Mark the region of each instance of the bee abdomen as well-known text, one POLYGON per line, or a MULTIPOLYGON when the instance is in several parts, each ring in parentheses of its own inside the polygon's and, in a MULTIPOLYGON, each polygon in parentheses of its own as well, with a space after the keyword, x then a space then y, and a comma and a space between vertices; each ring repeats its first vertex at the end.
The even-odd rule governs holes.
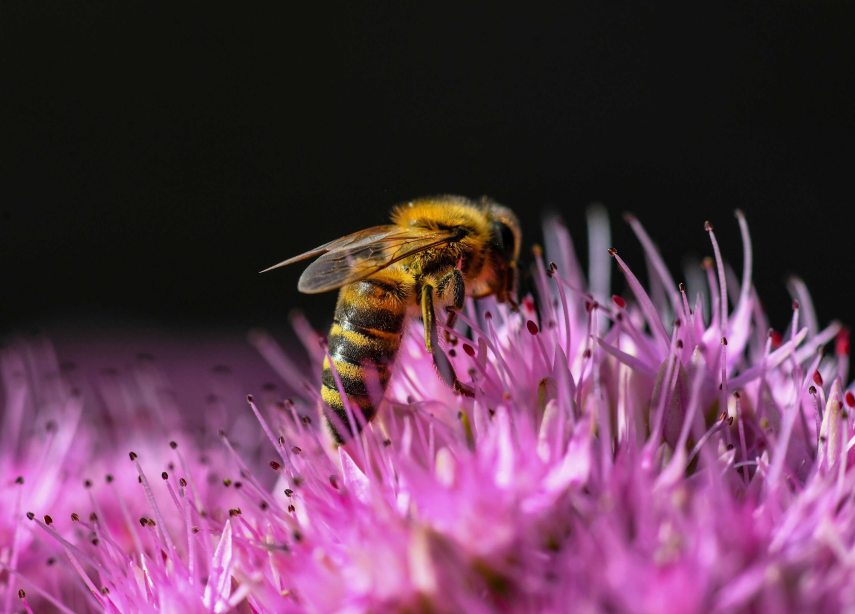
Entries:
MULTIPOLYGON (((404 311, 402 306, 399 313, 388 309, 376 309, 369 305, 356 305, 343 299, 337 307, 334 322, 328 338, 329 352, 333 365, 325 359, 322 380, 321 396, 349 430, 349 422, 332 367, 334 366, 343 390, 352 409, 359 408, 366 421, 372 418, 376 410, 371 397, 383 392, 388 382, 391 365, 399 348, 404 322, 404 311)), ((342 438, 333 424, 333 434, 340 443, 342 438)))
POLYGON ((372 336, 384 337, 390 335, 400 335, 403 328, 403 314, 386 308, 368 308, 362 305, 341 302, 336 309, 335 322, 344 327, 359 332, 367 331, 372 336))

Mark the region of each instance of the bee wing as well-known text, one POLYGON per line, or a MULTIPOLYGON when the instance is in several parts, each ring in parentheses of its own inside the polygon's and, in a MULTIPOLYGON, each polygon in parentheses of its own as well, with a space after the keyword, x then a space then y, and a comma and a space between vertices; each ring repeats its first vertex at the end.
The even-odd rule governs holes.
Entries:
POLYGON ((344 236, 312 249, 303 253, 280 262, 261 271, 263 273, 308 259, 322 255, 336 249, 345 248, 350 245, 367 241, 387 235, 391 229, 397 228, 389 225, 382 225, 369 228, 344 236))
POLYGON ((396 262, 419 252, 459 239, 459 234, 453 230, 432 230, 421 228, 402 228, 395 226, 377 227, 356 233, 342 239, 308 267, 302 274, 297 287, 303 293, 320 293, 335 289, 369 276, 396 262))

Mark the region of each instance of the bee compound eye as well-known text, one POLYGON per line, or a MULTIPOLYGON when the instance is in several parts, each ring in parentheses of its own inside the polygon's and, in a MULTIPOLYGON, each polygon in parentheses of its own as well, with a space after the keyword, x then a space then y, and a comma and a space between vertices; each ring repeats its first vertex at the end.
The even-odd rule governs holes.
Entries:
POLYGON ((510 260, 512 259, 516 248, 516 240, 514 231, 509 225, 502 221, 498 220, 493 222, 493 241, 498 251, 510 260))

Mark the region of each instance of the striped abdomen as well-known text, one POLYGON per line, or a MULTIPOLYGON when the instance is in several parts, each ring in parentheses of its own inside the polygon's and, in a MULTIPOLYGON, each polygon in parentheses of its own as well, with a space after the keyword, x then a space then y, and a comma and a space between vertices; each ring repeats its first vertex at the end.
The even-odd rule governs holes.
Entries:
MULTIPOLYGON (((328 336, 329 352, 350 406, 355 411, 359 408, 366 420, 370 420, 376 411, 370 394, 384 390, 388 382, 393 361, 401 343, 406 307, 400 282, 391 270, 384 275, 372 277, 341 288, 336 308, 333 325, 328 336), (377 382, 376 390, 365 380, 377 382)), ((321 393, 323 399, 349 430, 347 414, 328 359, 324 360, 321 393)), ((343 440, 334 425, 333 434, 339 442, 343 440)))

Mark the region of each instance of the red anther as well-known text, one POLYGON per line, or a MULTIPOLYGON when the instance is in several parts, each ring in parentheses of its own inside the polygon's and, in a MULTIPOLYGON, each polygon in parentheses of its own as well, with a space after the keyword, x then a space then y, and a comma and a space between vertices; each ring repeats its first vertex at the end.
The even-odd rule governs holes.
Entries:
POLYGON ((526 324, 528 331, 531 335, 535 335, 539 333, 539 329, 536 323, 531 320, 528 320, 526 324))
POLYGON ((847 391, 844 396, 844 399, 847 406, 851 408, 855 406, 855 395, 851 391, 847 391))
POLYGON ((626 307, 626 303, 624 299, 621 297, 617 295, 612 295, 612 301, 618 308, 623 309, 626 307))
POLYGON ((799 309, 800 307, 798 300, 793 300, 792 303, 792 310, 795 311, 799 309))
POLYGON ((819 371, 815 370, 812 377, 813 381, 815 382, 817 386, 822 387, 823 385, 823 379, 819 371))
POLYGON ((523 307, 527 310, 533 312, 535 309, 534 301, 530 297, 526 297, 523 301, 523 307))
POLYGON ((837 356, 845 356, 849 354, 850 332, 848 328, 842 328, 837 334, 835 346, 835 352, 837 356))
POLYGON ((713 230, 713 226, 711 222, 709 221, 705 221, 704 224, 704 230, 708 232, 710 232, 713 230))
POLYGON ((464 343, 463 345, 463 349, 466 354, 471 357, 474 357, 476 353, 474 347, 468 344, 464 343))
POLYGON ((783 339, 782 335, 777 331, 770 329, 769 334, 771 341, 772 348, 776 349, 782 345, 783 339))
POLYGON ((613 247, 608 249, 608 252, 612 257, 617 256, 618 252, 616 248, 613 247))

